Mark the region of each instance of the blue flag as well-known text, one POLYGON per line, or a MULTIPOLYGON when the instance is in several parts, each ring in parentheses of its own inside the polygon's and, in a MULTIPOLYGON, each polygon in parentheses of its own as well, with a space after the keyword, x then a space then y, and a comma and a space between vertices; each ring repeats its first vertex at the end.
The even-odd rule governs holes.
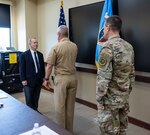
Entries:
POLYGON ((60 15, 58 27, 62 25, 66 25, 65 17, 63 7, 63 0, 61 0, 60 7, 60 15))
POLYGON ((98 36, 96 49, 95 56, 95 61, 97 69, 98 69, 98 64, 99 54, 102 47, 102 46, 99 41, 102 41, 104 34, 103 32, 104 26, 105 21, 108 16, 112 16, 113 12, 112 11, 112 0, 105 0, 104 7, 103 5, 103 10, 101 16, 99 30, 98 36))

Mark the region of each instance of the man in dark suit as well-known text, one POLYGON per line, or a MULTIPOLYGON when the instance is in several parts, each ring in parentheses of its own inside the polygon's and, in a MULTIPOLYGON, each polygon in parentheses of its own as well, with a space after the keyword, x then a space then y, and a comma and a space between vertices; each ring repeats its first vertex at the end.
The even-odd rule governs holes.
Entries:
POLYGON ((38 103, 40 95, 41 88, 43 81, 43 79, 45 75, 44 61, 43 54, 41 52, 37 51, 38 46, 38 42, 36 38, 32 38, 30 39, 29 40, 29 45, 30 49, 21 54, 20 59, 19 69, 20 73, 20 79, 21 79, 24 90, 25 97, 26 103, 28 106, 37 111, 38 107, 38 103))

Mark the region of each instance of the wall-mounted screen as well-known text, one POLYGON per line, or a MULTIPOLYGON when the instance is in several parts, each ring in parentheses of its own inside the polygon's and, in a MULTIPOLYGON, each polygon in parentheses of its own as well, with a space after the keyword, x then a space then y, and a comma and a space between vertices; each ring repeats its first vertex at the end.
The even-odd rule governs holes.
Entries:
POLYGON ((135 67, 137 71, 139 71, 150 72, 150 31, 150 16, 149 12, 150 6, 150 1, 148 0, 118 0, 118 12, 123 22, 122 33, 122 37, 133 45, 135 52, 135 67))
MULTIPOLYGON (((150 0, 113 0, 113 10, 114 14, 119 14, 123 22, 121 33, 122 38, 131 43, 134 48, 135 52, 135 67, 136 71, 149 72, 150 72, 150 19, 149 10, 150 4, 150 0)), ((99 27, 100 20, 101 14, 103 8, 104 2, 100 2, 83 6, 82 6, 69 9, 69 21, 70 37, 71 41, 75 42, 78 46, 79 52, 78 50, 77 62, 86 64, 90 64, 95 65, 95 52, 99 27)))
POLYGON ((95 65, 95 52, 97 41, 98 34, 99 28, 100 19, 103 6, 104 2, 99 2, 97 3, 91 4, 83 6, 73 8, 69 9, 69 24, 70 40, 76 43, 78 47, 78 51, 77 60, 78 63, 90 64, 95 65))

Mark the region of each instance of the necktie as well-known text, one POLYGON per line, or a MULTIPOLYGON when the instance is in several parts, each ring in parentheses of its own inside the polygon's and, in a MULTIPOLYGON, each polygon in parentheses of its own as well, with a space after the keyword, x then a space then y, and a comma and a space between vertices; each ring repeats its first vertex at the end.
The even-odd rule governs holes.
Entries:
POLYGON ((36 52, 34 52, 34 55, 37 68, 39 74, 40 70, 40 67, 39 62, 36 55, 36 52))

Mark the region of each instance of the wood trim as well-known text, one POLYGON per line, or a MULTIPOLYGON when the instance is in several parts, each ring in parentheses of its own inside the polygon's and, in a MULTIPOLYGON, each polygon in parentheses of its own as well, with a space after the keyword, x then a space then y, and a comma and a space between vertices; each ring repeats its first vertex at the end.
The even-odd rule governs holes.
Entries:
POLYGON ((90 73, 97 74, 97 70, 95 69, 86 68, 82 67, 76 67, 77 71, 90 73))
MULTIPOLYGON (((142 121, 129 116, 129 122, 133 124, 148 130, 150 130, 150 123, 147 123, 142 121)), ((76 102, 80 103, 89 107, 97 110, 97 105, 84 100, 77 98, 76 97, 76 102)))
MULTIPOLYGON (((95 69, 84 67, 82 67, 76 66, 77 71, 82 72, 90 73, 97 74, 97 70, 95 69)), ((150 77, 146 76, 139 75, 135 75, 135 80, 141 82, 143 82, 150 83, 150 77)), ((45 61, 45 67, 47 63, 45 61)))
POLYGON ((150 83, 150 77, 137 75, 136 74, 135 79, 136 81, 143 82, 150 83))
POLYGON ((150 123, 147 123, 142 121, 129 116, 129 122, 140 127, 145 129, 150 130, 150 123))
POLYGON ((94 109, 97 110, 97 105, 93 103, 91 103, 87 101, 77 98, 76 97, 76 102, 77 102, 84 105, 94 109))
MULTIPOLYGON (((139 75, 135 75, 135 80, 141 82, 143 82, 150 83, 150 77, 146 76, 139 75)), ((85 72, 90 73, 97 74, 97 70, 95 69, 86 68, 82 67, 76 67, 77 71, 81 72, 85 72)))

